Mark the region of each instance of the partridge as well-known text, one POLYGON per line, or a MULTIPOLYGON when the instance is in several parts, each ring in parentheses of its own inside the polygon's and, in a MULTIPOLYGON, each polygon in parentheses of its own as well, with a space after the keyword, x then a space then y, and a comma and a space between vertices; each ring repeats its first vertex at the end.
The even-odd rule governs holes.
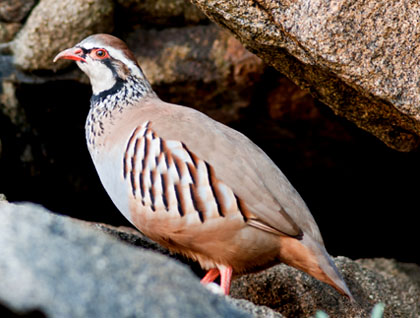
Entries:
POLYGON ((76 61, 79 68, 89 77, 92 88, 91 105, 85 126, 87 145, 102 184, 116 206, 129 221, 148 237, 171 250, 198 261, 202 268, 208 271, 202 280, 203 285, 212 282, 220 275, 220 285, 226 295, 229 291, 232 273, 240 274, 258 271, 282 262, 303 271, 328 284, 352 300, 352 295, 325 248, 319 229, 306 204, 281 171, 262 150, 242 134, 210 118, 194 109, 164 102, 156 95, 137 62, 135 57, 122 40, 108 34, 97 34, 88 37, 73 47, 60 52, 53 60, 66 59, 76 61))

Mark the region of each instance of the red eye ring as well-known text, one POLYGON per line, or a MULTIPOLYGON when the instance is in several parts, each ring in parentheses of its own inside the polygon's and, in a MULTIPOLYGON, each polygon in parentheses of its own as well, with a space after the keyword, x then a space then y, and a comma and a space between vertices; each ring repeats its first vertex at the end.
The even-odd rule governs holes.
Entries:
POLYGON ((101 59, 105 59, 105 58, 109 57, 109 56, 108 52, 104 49, 96 49, 91 53, 93 53, 95 58, 101 59))

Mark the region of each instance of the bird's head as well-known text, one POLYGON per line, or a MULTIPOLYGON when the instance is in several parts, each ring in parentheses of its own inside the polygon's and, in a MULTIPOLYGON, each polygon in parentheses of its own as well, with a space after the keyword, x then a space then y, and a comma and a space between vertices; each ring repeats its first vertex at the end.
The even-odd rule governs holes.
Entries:
POLYGON ((116 90, 131 77, 145 82, 145 78, 138 64, 134 55, 123 41, 111 35, 105 34, 95 34, 86 38, 75 46, 62 51, 54 58, 54 62, 60 59, 75 60, 78 66, 89 78, 92 86, 93 94, 98 96, 102 93, 107 92, 112 93, 113 90, 116 90))

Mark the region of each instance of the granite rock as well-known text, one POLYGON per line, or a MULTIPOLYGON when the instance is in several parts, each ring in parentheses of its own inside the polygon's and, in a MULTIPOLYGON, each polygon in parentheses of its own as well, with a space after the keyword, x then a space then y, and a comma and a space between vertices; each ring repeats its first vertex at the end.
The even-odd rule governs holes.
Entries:
POLYGON ((420 49, 420 39, 417 24, 419 20, 420 4, 409 0, 397 1, 378 0, 374 1, 307 1, 237 0, 233 1, 205 0, 191 0, 196 4, 213 20, 232 31, 249 49, 290 78, 301 87, 307 89, 317 98, 332 108, 336 114, 343 116, 379 138, 389 146, 400 151, 408 151, 417 149, 420 143, 420 96, 418 86, 420 49))
POLYGON ((35 4, 35 0, 2 0, 0 3, 0 21, 9 22, 21 22, 28 14, 35 4))
POLYGON ((133 51, 138 61, 155 90, 162 99, 169 102, 191 106, 205 112, 212 117, 225 123, 237 119, 240 109, 247 107, 250 103, 255 90, 252 85, 259 81, 266 67, 259 58, 245 49, 241 43, 226 31, 216 25, 212 24, 177 28, 168 28, 161 30, 149 30, 139 29, 127 36, 127 44, 133 51))
POLYGON ((231 303, 237 307, 251 314, 253 318, 286 318, 281 313, 277 312, 270 308, 266 306, 258 306, 249 301, 248 301, 244 299, 239 299, 228 297, 227 300, 230 304, 231 303))
MULTIPOLYGON (((310 317, 321 309, 333 317, 369 317, 374 304, 381 302, 385 305, 384 317, 417 317, 420 313, 420 266, 413 264, 406 264, 387 259, 364 259, 353 261, 344 257, 336 257, 335 261, 356 300, 353 304, 329 286, 318 281, 304 273, 285 265, 278 265, 263 272, 236 277, 233 281, 230 298, 212 294, 200 285, 197 277, 186 267, 172 259, 173 255, 132 228, 96 224, 58 215, 32 204, 11 204, 0 198, 0 308, 0 312, 25 314, 29 317, 106 317, 110 316, 127 317, 250 317, 245 312, 257 318, 310 317)), ((174 256, 193 268, 195 263, 174 256)))
POLYGON ((0 43, 8 42, 11 41, 20 29, 22 25, 20 23, 14 22, 10 23, 0 22, 0 43))
MULTIPOLYGON (((246 275, 235 278, 232 283, 231 297, 238 300, 234 304, 255 315, 260 314, 264 317, 275 317, 279 314, 285 317, 312 317, 318 310, 322 310, 332 317, 369 317, 375 304, 382 302, 385 306, 384 318, 399 317, 410 317, 417 318, 420 314, 420 266, 411 263, 400 263, 392 259, 377 258, 373 259, 362 259, 354 261, 345 257, 337 257, 333 259, 348 285, 356 301, 353 303, 329 286, 300 271, 283 264, 278 265, 259 273, 246 275)), ((133 229, 125 227, 114 227, 103 224, 91 224, 94 226, 128 243, 145 247, 176 258, 194 268, 194 263, 175 255, 171 255, 168 251, 133 229)))
POLYGON ((171 26, 182 26, 206 22, 207 18, 201 11, 188 0, 117 0, 118 8, 125 17, 124 23, 131 25, 141 24, 143 26, 156 26, 160 28, 171 26))
POLYGON ((59 67, 63 67, 71 63, 52 63, 54 56, 64 49, 72 46, 80 41, 89 35, 94 33, 109 32, 113 31, 113 22, 114 4, 112 0, 66 0, 62 1, 46 0, 41 0, 32 11, 26 22, 10 46, 14 56, 14 60, 17 67, 25 71, 44 70, 55 70, 59 67))
POLYGON ((179 264, 165 256, 120 242, 73 219, 53 214, 40 207, 29 204, 16 205, 0 202, 0 304, 6 307, 8 311, 18 313, 38 313, 46 317, 213 317, 251 317, 231 304, 227 303, 225 299, 206 290, 188 268, 179 264))
POLYGON ((352 303, 328 286, 299 271, 282 264, 269 269, 264 272, 252 275, 243 276, 233 281, 231 297, 246 299, 257 305, 262 305, 274 309, 286 317, 311 317, 319 310, 326 312, 331 317, 364 317, 369 318, 375 304, 380 303, 385 304, 384 318, 403 317, 418 317, 420 313, 420 287, 418 280, 420 273, 420 266, 413 264, 401 264, 393 260, 382 259, 360 260, 354 261, 344 257, 335 257, 335 261, 357 302, 352 303))

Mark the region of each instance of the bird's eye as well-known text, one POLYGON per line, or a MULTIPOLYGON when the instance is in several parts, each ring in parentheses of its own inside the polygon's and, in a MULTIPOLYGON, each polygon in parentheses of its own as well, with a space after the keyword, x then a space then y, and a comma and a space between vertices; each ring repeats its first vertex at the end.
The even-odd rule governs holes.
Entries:
POLYGON ((97 58, 101 58, 102 59, 107 57, 108 55, 107 51, 103 49, 98 49, 94 51, 95 55, 97 58))

